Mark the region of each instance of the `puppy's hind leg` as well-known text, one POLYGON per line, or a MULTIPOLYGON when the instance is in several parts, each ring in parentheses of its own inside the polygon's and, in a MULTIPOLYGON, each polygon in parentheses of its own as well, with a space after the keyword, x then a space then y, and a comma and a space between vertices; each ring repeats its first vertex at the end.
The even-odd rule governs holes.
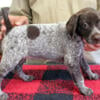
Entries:
POLYGON ((2 77, 3 73, 2 72, 2 75, 0 75, 0 100, 7 100, 8 98, 8 94, 7 94, 1 90, 1 84, 3 79, 3 75, 2 77))
POLYGON ((8 49, 6 51, 6 48, 3 52, 3 54, 0 65, 0 100, 7 100, 8 96, 8 95, 1 90, 1 84, 4 77, 10 72, 15 69, 15 68, 20 61, 20 60, 26 56, 26 52, 25 54, 23 50, 23 52, 19 51, 16 51, 16 52, 12 50, 8 49))
POLYGON ((23 64, 26 60, 24 57, 18 64, 15 69, 15 70, 20 78, 24 80, 25 81, 31 81, 35 78, 33 77, 35 76, 27 75, 23 72, 22 67, 23 64))
POLYGON ((7 60, 3 58, 5 57, 1 57, 4 59, 1 60, 0 67, 0 100, 7 100, 8 99, 8 95, 4 92, 1 90, 1 85, 2 81, 7 74, 14 68, 12 66, 12 69, 8 62, 6 62, 7 60))

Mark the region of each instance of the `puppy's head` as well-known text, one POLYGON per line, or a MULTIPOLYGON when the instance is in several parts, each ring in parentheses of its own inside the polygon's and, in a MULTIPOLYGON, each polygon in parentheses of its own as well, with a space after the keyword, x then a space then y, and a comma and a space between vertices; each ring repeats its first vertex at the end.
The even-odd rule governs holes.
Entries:
POLYGON ((83 9, 77 13, 72 16, 69 20, 66 25, 68 33, 72 36, 70 37, 73 37, 78 35, 80 36, 84 39, 89 43, 94 44, 100 43, 100 17, 98 11, 95 10, 91 8, 87 8, 83 9))

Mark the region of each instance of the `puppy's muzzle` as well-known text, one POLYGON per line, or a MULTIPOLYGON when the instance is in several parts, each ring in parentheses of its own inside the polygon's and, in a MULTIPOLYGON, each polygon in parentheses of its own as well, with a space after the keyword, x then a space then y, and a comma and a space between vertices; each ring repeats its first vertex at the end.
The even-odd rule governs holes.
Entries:
POLYGON ((92 35, 91 40, 92 38, 93 43, 97 44, 100 43, 100 33, 94 33, 96 34, 92 35))

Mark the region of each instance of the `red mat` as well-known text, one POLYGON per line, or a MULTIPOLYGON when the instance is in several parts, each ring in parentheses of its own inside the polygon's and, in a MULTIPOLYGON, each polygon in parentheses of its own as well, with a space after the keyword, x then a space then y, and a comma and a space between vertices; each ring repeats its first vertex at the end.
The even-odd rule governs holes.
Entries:
MULTIPOLYGON (((30 75, 34 75, 36 79, 31 82, 25 82, 22 80, 16 75, 10 74, 4 79, 2 83, 2 87, 3 91, 9 94, 9 99, 7 100, 100 100, 100 79, 98 80, 89 80, 86 78, 85 77, 85 82, 86 86, 87 86, 93 89, 94 93, 92 96, 84 96, 80 94, 76 86, 74 86, 73 82, 70 75, 69 74, 66 67, 63 65, 24 65, 23 68, 24 72, 30 75)), ((100 76, 100 65, 91 65, 91 69, 95 72, 97 72, 100 76)))

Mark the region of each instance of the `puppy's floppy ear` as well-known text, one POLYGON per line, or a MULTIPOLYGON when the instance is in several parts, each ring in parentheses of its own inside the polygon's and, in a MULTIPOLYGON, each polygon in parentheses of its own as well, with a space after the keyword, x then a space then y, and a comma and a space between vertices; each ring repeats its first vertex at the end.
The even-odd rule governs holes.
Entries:
POLYGON ((71 37, 74 38, 75 34, 76 34, 76 30, 78 22, 78 20, 79 16, 75 14, 75 15, 72 16, 68 21, 66 25, 68 35, 69 33, 71 37))

